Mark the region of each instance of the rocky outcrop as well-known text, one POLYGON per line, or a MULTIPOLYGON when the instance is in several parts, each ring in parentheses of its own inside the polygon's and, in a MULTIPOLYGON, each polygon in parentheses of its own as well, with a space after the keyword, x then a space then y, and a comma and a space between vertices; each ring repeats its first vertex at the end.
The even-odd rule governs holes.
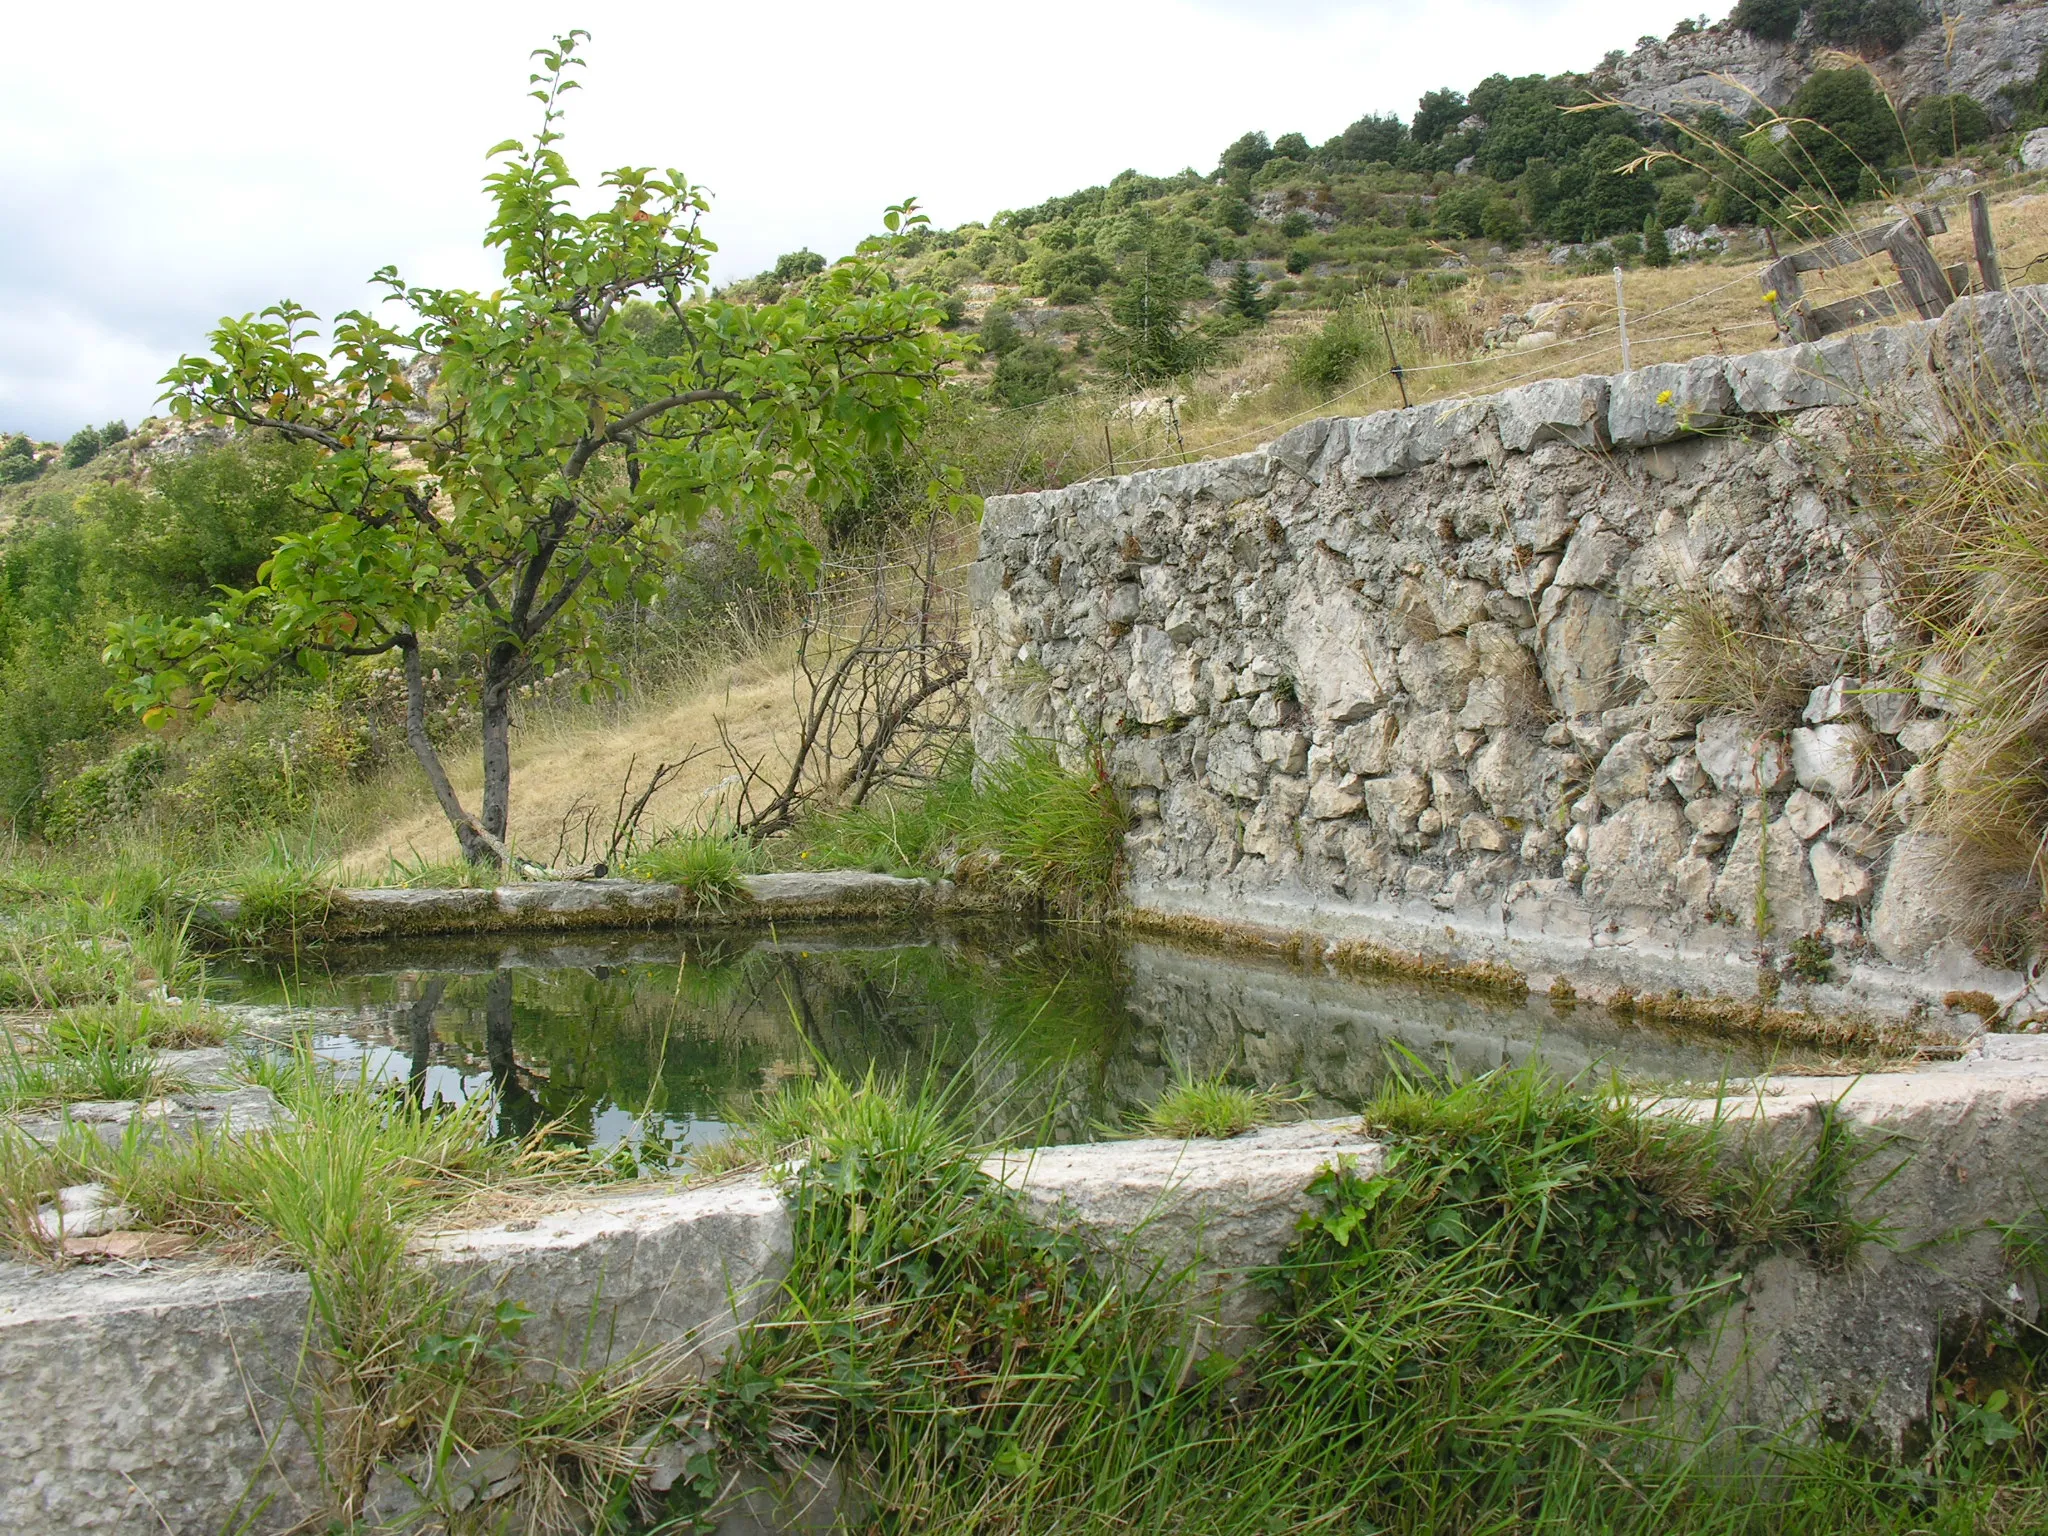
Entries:
MULTIPOLYGON (((1810 18, 1790 41, 1757 39, 1725 22, 1666 40, 1644 42, 1612 69, 1597 73, 1596 84, 1649 114, 1688 117, 1710 106, 1741 120, 1759 105, 1783 109, 1830 49, 1813 37, 1810 18)), ((1934 96, 1961 92, 1984 104, 1996 123, 2010 120, 2010 106, 1998 93, 2003 86, 2032 78, 2048 41, 2048 6, 2037 0, 1944 0, 1937 19, 1893 54, 1872 61, 1876 74, 1901 110, 1934 96)))
POLYGON ((1133 804, 1128 893, 1140 910, 1387 944, 1418 954, 1570 975, 1586 985, 1752 997, 1789 981, 1815 1009, 1898 1013, 1960 986, 2008 989, 1938 929, 1940 861, 1915 851, 1896 786, 1947 726, 1900 671, 1873 520, 1855 501, 1847 466, 1874 430, 1924 436, 1944 421, 1929 362, 1976 388, 2031 395, 2048 375, 2048 293, 2029 289, 1958 302, 1943 319, 1750 355, 1531 385, 1497 397, 1306 425, 1253 454, 988 502, 973 580, 978 747, 994 754, 1018 731, 1101 745, 1133 804), (1744 650, 1770 632, 1811 695, 1763 702, 1699 692, 1685 675, 1675 631, 1687 613, 1716 612, 1744 650), (1807 937, 1835 950, 1827 965, 1785 969, 1790 944, 1807 937))

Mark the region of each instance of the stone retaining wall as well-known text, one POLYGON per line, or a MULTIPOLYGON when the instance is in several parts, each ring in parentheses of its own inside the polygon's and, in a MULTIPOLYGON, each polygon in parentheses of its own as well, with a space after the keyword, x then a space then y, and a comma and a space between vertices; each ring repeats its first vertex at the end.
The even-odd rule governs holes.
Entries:
POLYGON ((1534 384, 1494 397, 1308 424, 1251 454, 988 501, 972 583, 977 746, 997 754, 1016 731, 1057 736, 1078 756, 1096 743, 1133 802, 1128 894, 1140 913, 1370 942, 1452 963, 1508 964, 1543 983, 1560 971, 1585 988, 1753 999, 1761 991, 1822 1012, 1898 1014, 1960 988, 2015 992, 2017 979, 1980 967, 1929 896, 1944 853, 1911 827, 1915 767, 1943 741, 1948 704, 1903 676, 1873 518, 1854 499, 1851 461, 1879 430, 1922 440, 1945 429, 1940 379, 2036 401, 2048 363, 2048 289, 1962 300, 1942 319, 1765 352, 1534 384), (1717 605, 1743 630, 1783 631, 1814 657, 1811 697, 1775 722, 1687 704, 1655 644, 1682 605, 1717 605), (1807 989, 1783 965, 1791 942, 1809 934, 1834 944, 1836 981, 1807 989))

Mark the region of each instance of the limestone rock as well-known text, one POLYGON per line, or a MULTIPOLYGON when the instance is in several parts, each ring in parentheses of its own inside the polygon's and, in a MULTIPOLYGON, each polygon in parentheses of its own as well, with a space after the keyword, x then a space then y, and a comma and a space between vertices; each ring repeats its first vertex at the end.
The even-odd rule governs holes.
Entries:
POLYGON ((1726 714, 1709 717, 1699 728, 1696 754, 1700 765, 1722 793, 1743 796, 1772 793, 1783 786, 1792 770, 1789 756, 1773 737, 1758 733, 1744 717, 1726 714))
POLYGON ((46 1242, 59 1243, 68 1238, 92 1237, 120 1230, 132 1222, 134 1213, 130 1209, 115 1202, 105 1185, 96 1182, 62 1188, 53 1202, 40 1208, 36 1224, 46 1242))
POLYGON ((1495 399, 1494 408, 1503 448, 1522 453, 1542 442, 1557 441, 1595 450, 1605 446, 1609 386, 1606 377, 1589 377, 1544 380, 1507 391, 1495 399))
POLYGON ((1669 801, 1636 800, 1591 830, 1586 853, 1588 864, 1584 888, 1588 901, 1607 907, 1632 907, 1665 910, 1677 905, 1675 866, 1685 854, 1688 840, 1683 812, 1669 801))
POLYGON ((1686 819, 1700 832, 1710 837, 1724 837, 1735 832, 1741 820, 1740 807, 1734 800, 1715 796, 1705 796, 1689 802, 1685 810, 1686 819))
POLYGON ((1619 672, 1624 628, 1621 607, 1613 598, 1577 589, 1565 595, 1543 634, 1542 672, 1547 689, 1558 710, 1567 716, 1596 715, 1612 701, 1619 672))
POLYGON ((1872 876, 1867 866, 1829 842, 1813 844, 1809 858, 1817 890, 1824 901, 1860 906, 1869 899, 1873 888, 1872 876))
POLYGON ((1874 744, 1870 730, 1858 723, 1844 722, 1796 729, 1791 733, 1793 770, 1802 788, 1843 801, 1855 795, 1874 744))
POLYGON ((1734 397, 1722 358, 1704 357, 1681 363, 1656 364, 1620 375, 1613 381, 1608 410, 1608 433, 1616 447, 1640 448, 1672 441, 1689 433, 1719 427, 1734 411, 1734 397))
POLYGON ((1888 866, 1868 926, 1870 940, 1883 957, 1896 966, 1922 962, 1932 948, 1955 934, 1948 870, 1952 850, 1943 838, 1923 831, 1907 831, 1894 841, 1888 866))
POLYGON ((2022 141, 2019 156, 2023 170, 2034 171, 2048 169, 2048 127, 2030 131, 2022 141))
POLYGON ((1939 749, 1947 740, 1951 729, 1947 722, 1940 720, 1921 720, 1912 722, 1900 728, 1895 735, 1899 745, 1917 758, 1926 758, 1939 749))
POLYGON ((1295 656, 1297 688, 1305 705, 1319 718, 1342 723, 1361 719, 1392 696, 1398 680, 1395 658, 1380 628, 1349 592, 1322 598, 1304 591, 1289 606, 1282 630, 1295 656))
POLYGON ((1170 1276, 1191 1269, 1199 1282, 1195 1306, 1213 1325, 1236 1331, 1252 1324, 1263 1303, 1244 1283, 1253 1270, 1274 1264, 1297 1237, 1297 1223, 1310 1207, 1307 1185, 1322 1169, 1346 1159, 1367 1177, 1383 1167, 1383 1150, 1356 1131, 1353 1120, 1274 1128, 1227 1140, 1134 1140, 1006 1152, 984 1162, 984 1171, 1017 1189, 1038 1220, 1071 1222, 1106 1243, 1134 1237, 1132 1257, 1170 1276))
POLYGON ((1785 807, 1785 817, 1801 838, 1810 841, 1835 820, 1835 811, 1829 803, 1801 788, 1788 797, 1785 807))
POLYGON ((1663 780, 1662 766, 1653 754, 1654 739, 1646 730, 1625 734, 1607 751, 1595 773, 1593 787, 1603 805, 1613 806, 1644 797, 1663 780))
POLYGON ((1825 916, 1808 864, 1805 843, 1783 817, 1764 825, 1754 804, 1745 810, 1741 829, 1726 856, 1714 887, 1714 904, 1734 916, 1741 927, 1760 931, 1760 936, 1784 941, 1816 930, 1825 916), (1760 885, 1764 895, 1761 912, 1758 897, 1760 885))

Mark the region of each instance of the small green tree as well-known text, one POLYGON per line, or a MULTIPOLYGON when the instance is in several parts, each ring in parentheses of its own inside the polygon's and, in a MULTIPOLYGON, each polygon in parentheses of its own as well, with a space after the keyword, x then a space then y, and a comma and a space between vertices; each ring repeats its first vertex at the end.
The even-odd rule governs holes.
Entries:
POLYGON ((771 274, 777 282, 784 283, 796 282, 823 271, 827 264, 824 256, 805 248, 779 256, 771 274))
POLYGON ((1213 290, 1194 267, 1194 257, 1186 240, 1170 228, 1141 226, 1118 266, 1118 284, 1101 322, 1103 360, 1113 373, 1140 387, 1191 372, 1207 363, 1214 354, 1214 342, 1192 330, 1187 312, 1194 299, 1213 290))
POLYGON ((1740 0, 1729 17, 1731 26, 1758 38, 1775 41, 1788 41, 1794 36, 1805 9, 1805 0, 1740 0))
POLYGON ((78 430, 64 443, 63 462, 67 468, 78 468, 89 462, 100 452, 102 445, 101 435, 97 429, 88 426, 78 430))
POLYGON ((26 436, 17 434, 0 445, 0 485, 17 484, 34 478, 40 473, 41 465, 36 455, 35 445, 26 436))
POLYGON ((1268 303, 1262 295, 1263 283, 1247 262, 1239 262, 1235 267, 1223 301, 1223 307, 1227 313, 1249 324, 1262 324, 1269 311, 1268 303))
POLYGON ((1220 165, 1225 173, 1247 175, 1254 173, 1275 157, 1275 150, 1264 131, 1252 131, 1243 135, 1224 150, 1220 158, 1220 165))
POLYGON ((1863 69, 1832 69, 1816 71, 1802 86, 1787 109, 1791 124, 1787 134, 1766 146, 1753 134, 1748 141, 1761 168, 1767 166, 1773 148, 1796 183, 1841 202, 1877 191, 1882 171, 1905 150, 1903 135, 1893 107, 1863 69))
POLYGON ((1982 142, 1991 135, 1992 126, 1986 110, 1970 96, 1958 93, 1930 98, 1914 109, 1907 131, 1907 143, 1915 157, 1923 162, 1954 156, 1964 149, 1982 142))
MULTIPOLYGON (((707 514, 724 517, 765 568, 803 573, 817 563, 788 491, 829 506, 861 491, 872 464, 919 429, 938 370, 954 355, 935 292, 890 281, 876 240, 789 298, 756 307, 692 297, 706 279, 705 196, 679 174, 625 166, 606 175, 595 211, 573 211, 574 180, 560 151, 562 105, 585 33, 572 32, 536 54, 541 125, 532 139, 496 145, 486 243, 503 251, 503 286, 484 294, 407 285, 388 267, 376 278, 412 321, 402 329, 357 311, 336 318, 330 355, 315 349, 312 314, 289 301, 217 328, 211 356, 183 358, 165 378, 174 414, 243 423, 311 445, 316 457, 297 490, 323 513, 317 527, 281 540, 258 580, 194 622, 135 621, 117 628, 107 651, 121 702, 157 724, 175 707, 201 711, 294 661, 319 675, 330 656, 400 655, 408 691, 408 740, 467 858, 487 867, 502 858, 509 806, 511 705, 521 685, 566 669, 608 675, 596 627, 602 603, 653 597, 707 514), (426 732, 422 651, 429 637, 459 656, 476 692, 484 769, 480 816, 463 807, 426 732), (679 352, 657 356, 624 312, 644 298, 674 319, 679 352)), ((886 213, 891 235, 923 222, 908 203, 886 213)))
POLYGON ((1656 211, 1646 216, 1642 232, 1643 256, 1646 265, 1655 268, 1670 266, 1672 254, 1665 228, 1656 211))

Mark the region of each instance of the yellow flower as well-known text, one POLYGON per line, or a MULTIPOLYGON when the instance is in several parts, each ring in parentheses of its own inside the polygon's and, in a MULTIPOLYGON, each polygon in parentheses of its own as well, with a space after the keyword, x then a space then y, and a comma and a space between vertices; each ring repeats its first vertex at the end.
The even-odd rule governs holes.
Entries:
POLYGON ((1763 301, 1767 303, 1775 303, 1779 297, 1779 293, 1775 288, 1765 293, 1763 301))
POLYGON ((1668 406, 1673 403, 1674 395, 1672 390, 1667 389, 1660 392, 1655 402, 1660 406, 1668 406))

